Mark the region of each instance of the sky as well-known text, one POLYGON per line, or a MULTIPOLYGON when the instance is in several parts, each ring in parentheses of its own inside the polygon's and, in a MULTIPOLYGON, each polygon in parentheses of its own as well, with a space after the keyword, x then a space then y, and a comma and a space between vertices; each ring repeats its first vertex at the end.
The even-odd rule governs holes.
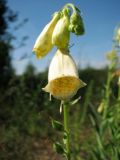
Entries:
MULTIPOLYGON (((32 52, 33 47, 36 39, 46 24, 49 23, 54 12, 60 9, 67 3, 72 3, 78 7, 81 10, 85 28, 85 34, 82 36, 76 36, 72 33, 71 36, 70 44, 75 44, 70 50, 72 56, 75 60, 78 66, 82 68, 89 66, 99 68, 104 67, 107 63, 105 55, 108 52, 112 49, 112 44, 113 36, 115 28, 120 22, 120 0, 63 0, 19 0, 8 0, 8 6, 14 11, 18 12, 18 25, 24 18, 28 18, 29 20, 25 25, 18 30, 13 33, 17 38, 17 41, 13 42, 14 46, 17 46, 20 39, 26 35, 30 37, 26 42, 25 46, 20 48, 16 48, 11 55, 12 57, 12 63, 15 69, 17 74, 20 74, 24 72, 26 66, 31 63, 36 67, 37 71, 42 71, 48 67, 52 58, 56 50, 55 46, 52 51, 44 58, 39 60, 36 57, 32 52), (23 55, 27 55, 27 57, 22 59, 22 57, 26 57, 23 55)), ((13 24, 14 26, 17 24, 13 24)))

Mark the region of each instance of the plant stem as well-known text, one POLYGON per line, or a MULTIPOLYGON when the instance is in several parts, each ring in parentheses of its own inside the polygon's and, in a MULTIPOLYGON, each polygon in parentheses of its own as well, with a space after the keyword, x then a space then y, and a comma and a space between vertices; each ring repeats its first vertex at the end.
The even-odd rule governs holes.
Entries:
POLYGON ((118 102, 120 102, 120 77, 119 75, 118 84, 118 102))
POLYGON ((108 76, 106 88, 105 102, 105 107, 103 115, 103 118, 105 118, 107 113, 107 111, 109 104, 110 90, 111 76, 111 71, 109 69, 108 74, 108 76))
POLYGON ((64 7, 71 7, 73 11, 73 12, 77 12, 77 8, 71 3, 67 3, 64 7))
POLYGON ((64 102, 63 106, 64 118, 64 129, 67 134, 66 142, 65 146, 66 145, 67 159, 70 160, 71 159, 70 156, 70 138, 68 124, 68 104, 64 102))

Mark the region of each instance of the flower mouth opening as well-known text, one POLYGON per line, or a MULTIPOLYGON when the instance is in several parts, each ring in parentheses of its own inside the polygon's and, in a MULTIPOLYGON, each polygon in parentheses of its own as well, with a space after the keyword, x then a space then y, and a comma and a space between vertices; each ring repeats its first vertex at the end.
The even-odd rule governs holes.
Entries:
POLYGON ((43 57, 47 55, 47 53, 45 53, 46 51, 44 48, 41 52, 41 50, 37 48, 33 48, 32 52, 35 54, 36 54, 37 58, 41 59, 43 57))
POLYGON ((50 81, 48 84, 43 90, 50 93, 54 97, 61 100, 66 100, 71 98, 75 95, 78 90, 79 89, 85 86, 86 85, 83 81, 76 77, 72 76, 64 76, 60 77, 50 81))

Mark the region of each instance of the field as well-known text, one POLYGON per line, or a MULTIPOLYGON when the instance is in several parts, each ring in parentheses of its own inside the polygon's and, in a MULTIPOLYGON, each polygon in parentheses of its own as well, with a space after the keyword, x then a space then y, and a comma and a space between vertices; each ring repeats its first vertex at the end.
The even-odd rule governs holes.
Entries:
MULTIPOLYGON (((0 122, 1 126, 0 139, 0 146, 1 150, 0 157, 2 159, 16 159, 21 160, 28 159, 36 159, 34 160, 43 159, 47 160, 51 159, 58 159, 59 155, 56 155, 52 148, 53 142, 61 136, 61 133, 56 133, 52 127, 50 117, 55 117, 53 118, 62 122, 62 116, 59 112, 60 101, 53 99, 49 102, 49 95, 40 90, 47 80, 47 72, 42 73, 35 75, 33 71, 32 72, 33 68, 30 64, 22 76, 16 76, 12 77, 9 83, 9 87, 6 89, 4 89, 4 96, 2 91, 1 98, 0 122)), ((101 126, 104 120, 101 118, 102 114, 97 112, 99 106, 103 97, 103 92, 107 78, 108 69, 98 70, 89 68, 84 70, 79 71, 81 77, 88 85, 77 93, 76 97, 80 95, 82 96, 78 103, 75 105, 70 107, 69 115, 70 114, 69 124, 71 136, 71 140, 72 158, 77 160, 82 159, 93 159, 92 154, 96 157, 103 155, 108 156, 110 155, 115 156, 111 148, 118 150, 118 156, 119 154, 119 126, 117 129, 117 125, 119 125, 119 114, 117 117, 116 110, 120 108, 114 105, 119 105, 119 103, 115 103, 116 98, 118 93, 117 84, 117 78, 115 78, 111 85, 112 93, 109 108, 110 112, 105 119, 108 124, 102 128, 101 126), (104 140, 99 142, 96 135, 104 129, 104 130, 101 136, 104 140), (113 133, 109 133, 110 128, 112 123, 113 131, 113 133), (99 73, 99 77, 95 75, 99 73), (98 143, 102 143, 100 147, 98 143), (108 144, 108 148, 106 147, 108 144)), ((100 156, 99 159, 103 159, 100 156)))

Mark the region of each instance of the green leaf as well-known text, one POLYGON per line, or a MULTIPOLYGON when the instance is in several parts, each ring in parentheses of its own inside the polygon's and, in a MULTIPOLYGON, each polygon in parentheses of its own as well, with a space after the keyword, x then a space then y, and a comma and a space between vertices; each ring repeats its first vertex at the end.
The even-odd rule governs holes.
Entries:
POLYGON ((107 129, 108 131, 108 119, 106 119, 102 121, 101 124, 101 135, 104 135, 106 131, 107 129))
POLYGON ((78 104, 78 102, 81 98, 81 96, 79 97, 74 100, 70 102, 69 101, 69 105, 74 106, 77 102, 78 104))
POLYGON ((52 120, 52 127, 57 130, 59 131, 63 131, 64 129, 64 128, 61 122, 57 121, 53 119, 52 120))
POLYGON ((53 144, 53 147, 57 153, 62 154, 64 154, 65 153, 63 148, 62 144, 61 144, 58 142, 57 142, 53 144))
POLYGON ((68 133, 66 132, 64 132, 63 141, 64 144, 66 144, 68 137, 68 133))

